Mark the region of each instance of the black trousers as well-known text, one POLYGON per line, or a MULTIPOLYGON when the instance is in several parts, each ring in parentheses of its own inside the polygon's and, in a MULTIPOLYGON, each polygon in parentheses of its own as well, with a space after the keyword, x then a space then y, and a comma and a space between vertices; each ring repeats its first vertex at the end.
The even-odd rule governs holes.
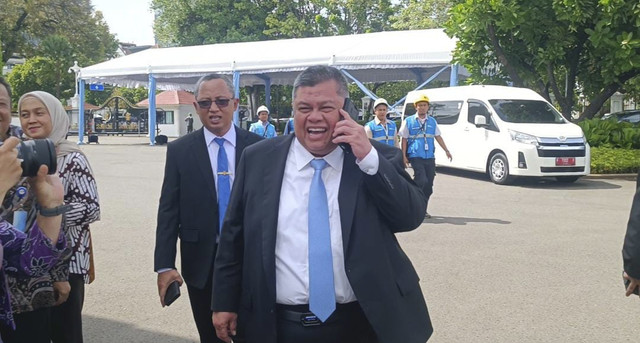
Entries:
POLYGON ((0 326, 0 332, 5 343, 83 343, 81 314, 84 300, 84 280, 82 275, 76 274, 69 274, 69 281, 71 288, 69 296, 66 302, 58 306, 43 308, 34 311, 19 313, 14 316, 16 327, 15 331, 4 324, 0 326))
POLYGON ((69 281, 71 288, 68 300, 60 305, 51 308, 52 333, 51 338, 53 343, 83 343, 82 318, 82 312, 84 300, 85 286, 83 275, 77 274, 69 274, 69 281))
POLYGON ((212 297, 212 271, 208 277, 208 281, 203 290, 201 289, 187 285, 187 288, 192 311, 193 315, 200 338, 200 343, 223 343, 223 341, 217 338, 212 321, 212 315, 213 313, 211 309, 212 297))
POLYGON ((414 180, 418 186, 423 192, 425 196, 428 208, 429 197, 433 194, 433 187, 435 175, 435 159, 410 158, 409 160, 413 169, 414 173, 414 180))
POLYGON ((51 308, 47 307, 32 311, 15 314, 14 317, 16 327, 15 331, 3 323, 0 327, 1 338, 4 343, 50 343, 51 317, 51 308))
POLYGON ((348 304, 338 304, 335 312, 325 322, 318 325, 310 326, 306 326, 294 319, 308 311, 308 305, 277 305, 277 343, 378 343, 377 338, 358 302, 353 302, 348 304))

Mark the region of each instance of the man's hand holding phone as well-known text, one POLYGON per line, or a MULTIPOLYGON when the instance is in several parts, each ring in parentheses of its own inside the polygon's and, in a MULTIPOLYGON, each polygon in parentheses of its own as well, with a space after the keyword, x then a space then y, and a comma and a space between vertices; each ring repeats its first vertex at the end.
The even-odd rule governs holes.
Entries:
POLYGON ((355 120, 351 118, 348 112, 343 109, 338 110, 342 119, 336 124, 333 134, 333 143, 338 144, 349 144, 354 155, 359 160, 364 159, 371 150, 372 146, 362 126, 359 125, 355 120))
POLYGON ((181 287, 183 280, 177 270, 172 269, 170 270, 158 273, 157 279, 157 283, 160 300, 162 307, 169 305, 165 303, 165 296, 170 285, 175 281, 177 281, 181 287))
POLYGON ((625 294, 628 298, 631 294, 640 295, 640 279, 635 279, 631 277, 625 272, 623 272, 623 277, 625 289, 625 294))

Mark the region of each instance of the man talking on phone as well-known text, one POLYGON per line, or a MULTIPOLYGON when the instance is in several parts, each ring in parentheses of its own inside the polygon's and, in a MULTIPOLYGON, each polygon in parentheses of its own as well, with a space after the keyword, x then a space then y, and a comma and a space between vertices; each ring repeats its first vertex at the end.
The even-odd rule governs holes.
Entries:
POLYGON ((237 177, 224 223, 214 267, 213 290, 213 321, 218 337, 228 343, 241 328, 248 343, 375 342, 425 343, 432 333, 432 326, 416 272, 395 237, 395 233, 414 230, 423 221, 426 202, 422 193, 404 170, 402 156, 399 149, 368 139, 363 129, 342 108, 348 95, 347 83, 339 70, 325 65, 306 68, 294 81, 293 108, 295 115, 295 133, 255 144, 245 149, 237 170, 237 177), (350 150, 338 145, 347 144, 350 150))

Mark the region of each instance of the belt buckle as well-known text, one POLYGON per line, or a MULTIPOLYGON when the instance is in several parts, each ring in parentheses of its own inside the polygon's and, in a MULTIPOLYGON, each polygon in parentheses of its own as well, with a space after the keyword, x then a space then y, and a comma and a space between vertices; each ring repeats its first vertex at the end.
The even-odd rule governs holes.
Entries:
POLYGON ((316 326, 323 324, 322 323, 318 317, 309 311, 308 313, 304 313, 300 315, 300 320, 301 324, 305 327, 316 326))

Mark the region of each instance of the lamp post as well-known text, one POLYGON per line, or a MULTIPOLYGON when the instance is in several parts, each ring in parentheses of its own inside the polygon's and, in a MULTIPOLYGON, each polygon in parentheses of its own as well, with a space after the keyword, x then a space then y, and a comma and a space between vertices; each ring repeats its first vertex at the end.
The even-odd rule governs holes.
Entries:
POLYGON ((68 69, 68 72, 71 73, 73 72, 75 75, 75 92, 74 97, 77 101, 78 93, 78 79, 79 73, 81 70, 81 66, 80 68, 77 61, 74 61, 74 65, 68 69))
POLYGON ((72 114, 75 112, 77 116, 77 120, 78 132, 79 138, 81 138, 84 131, 84 113, 80 113, 79 107, 84 111, 84 106, 79 106, 79 89, 78 79, 81 68, 78 64, 78 62, 74 60, 74 65, 69 68, 68 71, 70 73, 74 72, 75 76, 75 93, 72 99, 71 103, 72 110, 72 114))

